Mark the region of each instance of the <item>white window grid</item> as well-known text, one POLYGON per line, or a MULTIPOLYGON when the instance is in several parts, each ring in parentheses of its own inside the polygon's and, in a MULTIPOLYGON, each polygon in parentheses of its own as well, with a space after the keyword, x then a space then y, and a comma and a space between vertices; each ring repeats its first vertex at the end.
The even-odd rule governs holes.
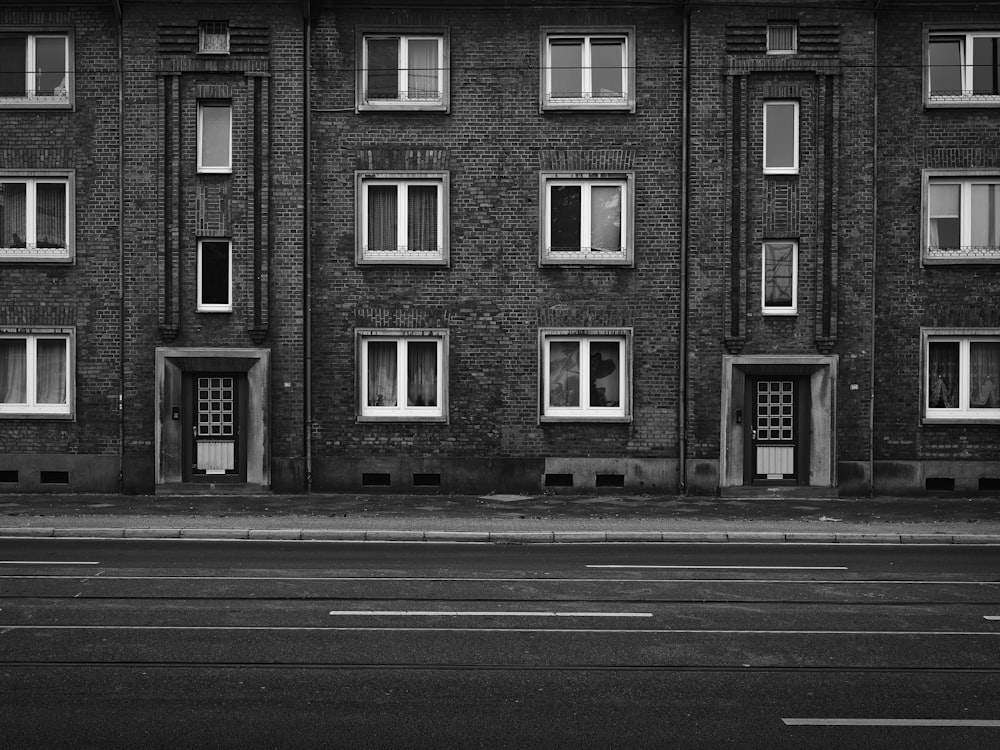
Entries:
POLYGON ((71 236, 71 220, 73 200, 72 181, 69 177, 46 176, 42 177, 28 177, 0 175, 0 185, 25 185, 26 209, 24 247, 0 247, 0 260, 9 259, 27 259, 31 260, 64 259, 70 257, 71 236), (66 244, 62 247, 38 247, 38 206, 37 187, 46 184, 62 185, 65 191, 65 209, 63 233, 66 244))
MULTIPOLYGON (((993 175, 925 174, 924 189, 923 232, 924 259, 928 261, 1000 262, 1000 246, 991 245, 973 246, 972 235, 973 220, 975 216, 973 198, 973 186, 993 186, 1000 192, 1000 174, 993 175), (960 222, 961 239, 958 247, 944 247, 932 245, 933 233, 930 226, 934 218, 944 218, 944 214, 932 214, 931 202, 931 193, 934 186, 957 186, 960 192, 959 209, 958 215, 951 218, 958 218, 960 222)), ((1000 210, 995 219, 1000 222, 1000 210)))
POLYGON ((585 334, 543 329, 540 333, 541 347, 541 421, 563 420, 576 421, 627 421, 630 417, 631 364, 630 359, 631 330, 594 332, 585 334), (560 406, 551 404, 551 387, 553 375, 551 349, 553 343, 570 342, 578 345, 579 371, 579 406, 560 406), (615 406, 592 405, 590 389, 591 377, 591 347, 596 344, 612 344, 618 348, 617 388, 620 398, 615 406))
POLYGON ((632 254, 631 239, 631 190, 634 181, 631 175, 623 177, 602 176, 582 177, 543 173, 541 177, 543 208, 541 215, 543 224, 541 232, 542 240, 542 261, 553 264, 580 262, 611 262, 615 263, 630 262, 632 254), (562 250, 553 251, 551 234, 553 202, 551 189, 563 186, 581 187, 580 234, 580 247, 578 251, 562 250), (620 221, 620 247, 613 250, 592 248, 592 191, 593 187, 617 187, 620 191, 619 217, 620 221))
POLYGON ((371 420, 420 420, 427 419, 440 421, 447 416, 447 364, 446 360, 447 334, 441 331, 394 332, 358 331, 359 342, 358 351, 359 359, 358 378, 359 418, 371 420), (435 406, 416 405, 408 405, 408 356, 410 343, 430 343, 435 346, 436 378, 435 406), (369 405, 369 346, 373 343, 389 343, 395 345, 396 359, 395 405, 369 405))
POLYGON ((230 50, 230 38, 229 25, 227 21, 201 21, 199 25, 199 54, 228 54, 230 50))
POLYGON ((799 140, 800 120, 800 103, 795 100, 770 100, 764 102, 763 111, 763 162, 765 174, 798 174, 799 170, 800 144, 799 140), (770 119, 769 114, 773 109, 791 107, 793 120, 792 127, 791 163, 774 165, 770 163, 773 155, 768 153, 768 148, 770 119))
POLYGON ((360 241, 358 262, 421 263, 431 263, 438 264, 447 262, 448 248, 448 179, 445 173, 398 174, 394 175, 358 173, 359 204, 357 224, 360 241), (416 250, 408 247, 409 209, 408 188, 420 186, 436 188, 436 212, 437 246, 434 250, 416 250), (390 250, 377 250, 370 247, 369 231, 370 188, 391 186, 396 188, 396 239, 395 248, 390 250))
MULTIPOLYGON (((945 93, 933 91, 932 78, 928 70, 926 77, 928 102, 950 104, 1000 103, 1000 90, 996 93, 974 93, 974 74, 975 66, 972 61, 970 52, 973 48, 976 40, 996 40, 997 47, 994 51, 993 66, 997 65, 996 55, 1000 55, 1000 30, 983 30, 965 32, 959 31, 934 32, 929 35, 929 44, 951 41, 957 42, 960 47, 960 72, 961 90, 945 93)), ((928 69, 931 65, 928 58, 928 69)))
POLYGON ((233 149, 232 106, 230 102, 199 102, 198 107, 197 165, 198 173, 232 173, 233 149), (226 134, 227 158, 225 164, 205 164, 206 155, 204 152, 205 138, 209 136, 205 123, 205 114, 208 109, 220 109, 226 111, 228 123, 226 134))
POLYGON ((230 438, 236 435, 236 393, 235 378, 231 376, 205 376, 197 378, 197 437, 202 438, 230 438))
POLYGON ((71 333, 54 331, 38 331, 30 333, 13 333, 0 328, 0 340, 20 340, 25 342, 25 398, 23 402, 0 403, 0 415, 51 416, 63 416, 71 414, 74 385, 72 377, 73 369, 73 337, 71 333), (64 395, 61 403, 39 403, 38 398, 38 345, 39 341, 58 341, 64 344, 64 367, 61 375, 64 385, 64 395))
POLYGON ((630 61, 629 38, 627 34, 604 35, 600 34, 551 34, 546 38, 544 67, 545 77, 545 100, 548 104, 576 106, 611 105, 621 106, 628 104, 630 97, 630 61), (582 59, 580 71, 581 90, 578 96, 560 96, 554 91, 552 51, 553 46, 565 41, 579 41, 582 46, 582 59), (593 46, 595 42, 611 42, 620 43, 621 53, 620 93, 612 96, 604 95, 594 91, 593 74, 593 46))
POLYGON ((197 260, 197 297, 196 308, 198 312, 232 312, 233 266, 232 244, 230 240, 215 238, 203 238, 198 241, 197 260), (207 244, 223 244, 227 247, 227 257, 225 287, 227 291, 227 301, 223 303, 212 303, 204 301, 203 294, 206 282, 210 281, 206 276, 203 262, 205 246, 207 244))
POLYGON ((69 35, 65 33, 26 33, 25 96, 0 96, 0 104, 65 105, 70 103, 72 74, 69 35), (37 85, 38 76, 42 73, 38 70, 37 53, 38 41, 52 39, 63 41, 63 58, 66 68, 62 82, 54 89, 53 93, 39 92, 37 85))
MULTIPOLYGON (((1000 408, 982 408, 973 406, 974 397, 978 395, 972 392, 970 381, 971 345, 978 343, 1000 343, 1000 329, 988 329, 975 333, 968 333, 964 331, 948 331, 937 329, 924 329, 922 333, 922 384, 923 394, 922 403, 925 422, 991 422, 1000 421, 1000 408), (959 351, 956 396, 956 404, 951 407, 934 407, 930 405, 935 396, 933 379, 935 374, 931 372, 930 344, 953 343, 958 344, 959 351)), ((1000 389, 1000 374, 995 374, 992 379, 994 388, 1000 389)))
POLYGON ((447 81, 447 70, 445 60, 445 40, 443 34, 366 34, 363 38, 363 62, 360 81, 361 94, 361 104, 367 108, 383 108, 403 105, 412 108, 432 106, 444 105, 444 94, 447 81), (398 44, 397 51, 397 96, 393 98, 378 98, 369 96, 369 42, 377 40, 395 40, 398 44), (432 41, 436 43, 436 68, 437 74, 436 91, 414 95, 410 93, 409 78, 409 47, 412 42, 427 42, 432 41))
POLYGON ((792 315, 797 314, 798 296, 797 292, 798 286, 798 242, 788 240, 770 240, 763 243, 761 258, 761 307, 763 315, 792 315), (769 249, 776 249, 787 246, 791 254, 790 305, 779 305, 769 304, 767 299, 768 279, 767 258, 769 249))

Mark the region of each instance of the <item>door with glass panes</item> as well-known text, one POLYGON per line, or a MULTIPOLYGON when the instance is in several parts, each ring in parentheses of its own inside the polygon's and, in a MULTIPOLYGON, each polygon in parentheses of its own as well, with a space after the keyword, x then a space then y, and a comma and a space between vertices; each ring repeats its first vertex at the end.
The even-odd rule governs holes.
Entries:
POLYGON ((247 392, 245 373, 209 372, 186 373, 184 381, 184 412, 189 423, 185 425, 185 479, 189 481, 246 481, 246 436, 243 432, 247 392))
POLYGON ((808 466, 806 444, 809 426, 802 421, 808 419, 808 410, 805 406, 808 396, 805 379, 779 376, 749 378, 746 397, 751 419, 746 420, 747 438, 745 442, 748 454, 745 458, 747 484, 774 485, 808 483, 808 466))

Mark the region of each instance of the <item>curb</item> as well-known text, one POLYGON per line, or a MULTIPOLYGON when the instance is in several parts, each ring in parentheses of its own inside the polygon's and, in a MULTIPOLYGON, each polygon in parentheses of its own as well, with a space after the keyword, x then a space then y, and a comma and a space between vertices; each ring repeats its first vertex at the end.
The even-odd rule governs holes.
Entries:
POLYGON ((894 533, 837 533, 754 531, 699 531, 685 532, 653 531, 462 531, 292 529, 164 528, 0 527, 0 538, 31 538, 217 540, 256 540, 334 542, 458 542, 505 544, 605 543, 826 544, 1000 545, 1000 534, 894 533))

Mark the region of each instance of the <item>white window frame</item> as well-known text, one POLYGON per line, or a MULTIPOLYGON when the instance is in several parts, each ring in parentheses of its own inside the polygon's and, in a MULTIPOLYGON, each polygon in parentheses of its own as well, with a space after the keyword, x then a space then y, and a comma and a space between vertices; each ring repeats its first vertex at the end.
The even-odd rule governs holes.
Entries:
POLYGON ((539 330, 539 359, 540 363, 539 382, 539 422, 577 421, 631 422, 632 367, 631 363, 632 329, 546 329, 539 330), (555 406, 551 405, 550 372, 551 365, 550 346, 553 342, 578 342, 580 346, 580 402, 579 406, 555 406), (591 406, 590 389, 581 385, 590 381, 590 344, 616 342, 619 348, 618 388, 621 398, 618 406, 591 406))
MULTIPOLYGON (((1000 421, 1000 408, 975 408, 970 405, 971 397, 968 373, 970 364, 970 343, 1000 343, 1000 328, 921 328, 921 414, 923 423, 983 423, 994 424, 1000 421), (959 342, 958 405, 952 408, 931 408, 930 367, 929 344, 934 343, 950 343, 959 342)), ((1000 389, 1000 382, 995 382, 994 386, 1000 389)), ((1000 374, 996 379, 1000 381, 1000 374)))
POLYGON ((761 310, 763 315, 771 316, 798 315, 798 257, 799 245, 797 241, 791 240, 780 240, 772 239, 763 241, 761 251, 761 310), (767 299, 767 253, 769 246, 790 245, 792 250, 791 304, 789 306, 769 305, 767 299))
POLYGON ((228 55, 230 51, 230 45, 231 39, 228 21, 223 20, 199 21, 199 46, 198 53, 205 55, 228 55), (217 46, 212 43, 217 39, 223 43, 217 46))
POLYGON ((73 35, 67 30, 32 29, 32 30, 12 28, 0 30, 0 36, 26 36, 26 49, 25 96, 0 96, 0 108, 72 108, 74 100, 74 54, 73 35), (63 85, 57 89, 57 93, 52 96, 36 94, 33 81, 37 73, 37 63, 36 46, 38 38, 61 38, 64 43, 64 56, 67 68, 63 85))
POLYGON ((406 264, 447 265, 449 257, 449 174, 445 171, 358 171, 356 175, 356 233, 357 241, 356 260, 358 264, 406 264), (435 186, 437 190, 437 234, 439 248, 435 251, 411 251, 406 248, 408 223, 408 208, 407 191, 410 186, 435 186), (368 226, 369 204, 369 191, 372 186, 382 186, 395 185, 397 189, 397 240, 395 252, 369 250, 368 226))
POLYGON ((197 172, 202 173, 214 173, 227 174, 232 172, 234 146, 233 139, 233 109, 231 101, 198 101, 197 162, 197 172), (204 126, 204 116, 205 110, 210 108, 224 108, 228 110, 229 116, 228 139, 228 163, 224 165, 204 165, 203 160, 203 147, 206 134, 204 126))
POLYGON ((540 93, 540 111, 563 110, 617 110, 635 112, 636 103, 635 90, 635 31, 633 27, 583 28, 552 28, 542 27, 541 32, 540 93), (580 97, 553 97, 551 74, 552 68, 551 55, 553 42, 578 39, 583 42, 583 58, 581 66, 581 77, 582 89, 580 97), (594 96, 593 88, 592 43, 600 40, 620 41, 622 45, 622 95, 614 97, 594 96))
POLYGON ((798 174, 800 165, 800 103, 796 100, 766 100, 763 104, 763 174, 798 174), (792 104, 794 113, 793 134, 793 165, 768 167, 768 112, 771 106, 787 106, 792 104))
POLYGON ((232 312, 233 284, 233 252, 232 241, 228 239, 207 237, 198 239, 197 254, 197 312, 208 313, 225 313, 232 312), (228 254, 226 287, 228 291, 226 303, 207 303, 203 301, 203 283, 204 279, 203 270, 203 247, 205 243, 225 244, 228 250, 228 254))
POLYGON ((992 38, 1000 40, 1000 29, 996 26, 989 27, 953 29, 935 28, 929 29, 925 35, 924 52, 924 83, 925 107, 1000 107, 1000 93, 974 94, 974 65, 969 62, 969 51, 973 45, 973 40, 977 38, 992 38), (961 74, 962 90, 959 94, 945 95, 932 94, 931 83, 930 47, 936 37, 953 39, 961 43, 961 74))
POLYGON ((448 417, 448 336, 446 329, 360 329, 356 331, 357 374, 358 421, 423 421, 446 422, 448 417), (436 345, 437 363, 437 379, 436 406, 407 406, 407 369, 408 343, 431 342, 436 345), (397 359, 396 406, 368 406, 368 345, 373 342, 395 342, 397 359))
POLYGON ((0 418, 73 418, 75 407, 75 329, 67 327, 49 327, 43 326, 21 327, 5 327, 0 327, 0 339, 22 339, 26 341, 26 402, 11 404, 0 403, 0 418), (66 346, 65 379, 66 389, 65 402, 60 404, 37 404, 37 342, 43 339, 64 341, 66 346))
POLYGON ((356 111, 432 111, 447 112, 449 108, 450 68, 449 35, 447 29, 385 29, 372 28, 359 30, 357 45, 359 61, 356 84, 356 111), (368 93, 368 42, 376 40, 396 39, 399 43, 397 77, 397 97, 389 99, 370 99, 368 93), (408 48, 411 41, 422 41, 433 40, 438 43, 438 92, 435 98, 410 98, 408 92, 408 48))
POLYGON ((793 21, 772 21, 767 24, 766 39, 767 48, 766 53, 770 55, 786 55, 798 53, 798 24, 793 21), (791 46, 786 48, 772 46, 772 31, 776 31, 780 29, 791 29, 791 46))
MULTIPOLYGON (((976 248, 971 246, 972 220, 972 185, 995 185, 1000 191, 1000 170, 924 170, 922 174, 922 188, 921 231, 922 263, 926 265, 945 264, 1000 264, 1000 246, 976 248), (961 244, 957 249, 945 248, 935 249, 930 246, 931 230, 931 187, 935 184, 951 184, 960 186, 960 203, 959 214, 961 229, 961 244)), ((1000 211, 995 219, 1000 222, 1000 211)))
POLYGON ((540 207, 540 265, 632 265, 634 254, 633 216, 635 173, 606 173, 602 172, 582 173, 540 172, 540 207), (589 245, 592 231, 590 190, 595 187, 611 186, 621 188, 621 240, 623 245, 620 251, 593 250, 589 245), (576 251, 551 251, 552 188, 562 186, 581 186, 581 203, 580 228, 581 248, 576 251))
POLYGON ((26 227, 25 248, 8 248, 0 247, 0 262, 55 262, 59 263, 72 262, 75 255, 75 172, 71 170, 0 170, 0 183, 26 183, 26 227), (66 225, 64 231, 66 242, 66 248, 37 248, 37 185, 46 183, 64 185, 66 192, 66 225))

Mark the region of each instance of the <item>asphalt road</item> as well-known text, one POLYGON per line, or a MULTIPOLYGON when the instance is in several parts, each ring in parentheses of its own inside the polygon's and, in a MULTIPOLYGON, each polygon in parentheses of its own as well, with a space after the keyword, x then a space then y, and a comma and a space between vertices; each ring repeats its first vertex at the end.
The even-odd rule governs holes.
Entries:
POLYGON ((5 748, 478 748, 994 748, 1000 746, 1000 547, 946 545, 533 545, 41 540, 0 540, 0 744, 5 748))

